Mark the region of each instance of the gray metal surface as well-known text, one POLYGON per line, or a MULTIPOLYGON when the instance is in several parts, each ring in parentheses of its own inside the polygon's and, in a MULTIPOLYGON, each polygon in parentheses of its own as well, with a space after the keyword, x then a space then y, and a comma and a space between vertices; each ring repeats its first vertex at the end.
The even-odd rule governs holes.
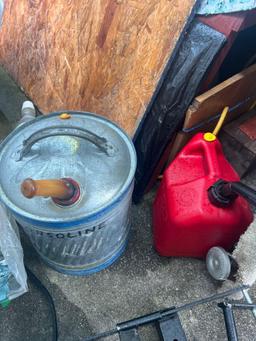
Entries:
POLYGON ((111 122, 93 114, 72 112, 70 118, 62 119, 59 113, 36 119, 25 124, 13 131, 1 145, 0 156, 0 191, 1 199, 12 212, 16 219, 24 228, 36 250, 45 261, 56 270, 71 274, 82 275, 101 270, 110 264, 121 255, 126 245, 130 228, 129 210, 133 188, 133 180, 136 164, 136 155, 131 141, 125 133, 111 122), (62 207, 55 204, 51 198, 39 197, 28 199, 23 196, 20 190, 21 183, 27 178, 38 179, 56 179, 68 177, 74 179, 79 185, 81 194, 79 200, 74 205, 62 207))
POLYGON ((187 339, 184 331, 179 318, 179 316, 176 312, 173 316, 166 319, 162 319, 158 321, 157 322, 159 332, 161 341, 187 341, 187 339))
POLYGON ((108 263, 120 256, 126 246, 130 229, 130 213, 129 209, 133 187, 131 185, 130 189, 124 197, 111 212, 98 217, 86 224, 71 227, 63 230, 51 228, 46 231, 39 226, 32 226, 27 223, 22 221, 17 218, 30 239, 34 247, 46 263, 55 269, 61 272, 77 275, 84 275, 93 272, 99 271, 106 267, 108 263))
POLYGON ((120 341, 141 341, 141 339, 138 333, 138 331, 135 327, 134 329, 130 329, 122 331, 119 333, 119 337, 120 341))
MULTIPOLYGON (((60 333, 59 341, 75 341, 82 340, 87 336, 100 331, 110 329, 115 324, 133 317, 173 305, 179 305, 194 299, 216 293, 217 285, 207 273, 205 262, 197 259, 187 258, 164 258, 157 255, 152 246, 152 223, 151 210, 155 192, 151 191, 140 204, 132 207, 132 229, 131 238, 126 252, 116 264, 104 271, 88 277, 70 277, 56 272, 43 264, 40 260, 26 237, 22 233, 22 239, 25 256, 25 262, 35 273, 49 290, 54 300, 56 306, 60 333)), ((52 324, 49 307, 44 297, 33 284, 29 282, 29 292, 13 301, 9 309, 1 310, 0 319, 1 341, 47 341, 52 339, 52 324)), ((188 340, 195 341, 219 341, 226 340, 226 335, 223 317, 219 308, 213 304, 199 306, 193 312, 186 311, 180 315, 188 340)), ((256 340, 255 329, 255 319, 249 311, 242 310, 237 313, 236 318, 240 341, 256 340)), ((160 341, 155 329, 147 327, 142 332, 145 341, 160 341)), ((5 103, 12 104, 12 112, 15 113, 15 104, 9 90, 5 99, 5 103)), ((9 131, 9 127, 4 128, 3 121, 0 116, 0 137, 6 135, 9 131)), ((250 176, 247 183, 252 186, 256 186, 256 169, 250 176)), ((251 298, 255 301, 256 293, 256 284, 250 291, 251 298)), ((115 336, 106 341, 116 341, 120 338, 115 336)))
POLYGON ((136 158, 133 146, 127 135, 115 125, 101 117, 92 114, 78 113, 72 113, 72 117, 67 120, 60 119, 58 114, 50 115, 25 124, 18 128, 2 143, 0 151, 0 194, 3 202, 16 213, 31 219, 47 222, 76 220, 94 214, 108 206, 127 190, 132 181, 136 165, 136 158), (70 177, 79 183, 81 190, 81 198, 76 205, 64 209, 55 205, 50 198, 39 197, 31 199, 24 198, 20 191, 20 185, 24 179, 29 177, 36 179, 46 179, 70 177), (65 135, 46 137, 33 144, 31 149, 20 160, 20 155, 23 148, 23 142, 42 129, 50 128, 53 126, 64 127, 68 125, 72 128, 76 127, 83 128, 94 134, 98 135, 100 139, 105 139, 114 149, 113 153, 107 154, 100 148, 90 141, 78 137, 65 135))
POLYGON ((206 266, 209 273, 214 279, 219 280, 225 280, 229 277, 231 270, 231 264, 228 253, 221 247, 212 247, 208 252, 206 258, 206 266))

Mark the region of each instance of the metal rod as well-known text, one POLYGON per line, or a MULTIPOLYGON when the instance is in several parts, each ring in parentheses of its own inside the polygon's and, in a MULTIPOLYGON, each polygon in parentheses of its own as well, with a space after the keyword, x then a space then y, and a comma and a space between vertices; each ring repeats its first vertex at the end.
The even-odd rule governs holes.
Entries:
MULTIPOLYGON (((247 289, 243 289, 245 290, 242 290, 244 297, 247 303, 252 304, 253 304, 253 302, 249 294, 247 289)), ((253 309, 252 312, 253 315, 256 320, 256 309, 253 309)))
POLYGON ((250 309, 252 310, 256 308, 256 304, 242 303, 238 303, 230 301, 228 302, 231 304, 233 308, 244 309, 250 309))
POLYGON ((197 305, 204 304, 220 299, 233 295, 235 293, 249 288, 250 287, 246 285, 242 285, 242 286, 231 289, 218 294, 215 294, 211 296, 191 302, 191 303, 184 304, 184 305, 177 308, 173 309, 173 313, 174 313, 188 309, 189 309, 197 305))
POLYGON ((249 288, 246 284, 238 287, 225 291, 221 293, 212 295, 208 297, 201 299, 188 303, 176 308, 171 308, 156 312, 146 315, 127 321, 117 324, 116 328, 112 330, 97 334, 97 335, 85 338, 84 341, 94 341, 106 337, 116 334, 120 331, 135 327, 141 326, 155 321, 160 319, 164 317, 172 316, 174 314, 184 310, 190 309, 197 305, 204 304, 220 299, 230 296, 237 292, 245 290, 249 288))
POLYGON ((223 310, 223 311, 226 329, 226 330, 228 341, 238 341, 238 337, 237 332, 235 321, 231 304, 227 302, 222 302, 217 305, 223 310))

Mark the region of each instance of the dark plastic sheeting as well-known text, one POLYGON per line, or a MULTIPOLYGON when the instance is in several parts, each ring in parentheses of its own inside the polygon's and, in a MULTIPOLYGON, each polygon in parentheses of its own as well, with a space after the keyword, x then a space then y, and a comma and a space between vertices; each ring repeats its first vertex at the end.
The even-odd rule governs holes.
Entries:
POLYGON ((138 158, 138 164, 135 179, 134 201, 138 202, 142 196, 159 161, 165 149, 175 133, 182 125, 186 111, 191 102, 195 96, 198 87, 209 66, 222 46, 226 39, 224 35, 196 20, 190 26, 189 30, 184 36, 179 48, 171 59, 164 74, 164 79, 160 88, 153 102, 149 107, 146 112, 135 137, 134 142, 138 158))

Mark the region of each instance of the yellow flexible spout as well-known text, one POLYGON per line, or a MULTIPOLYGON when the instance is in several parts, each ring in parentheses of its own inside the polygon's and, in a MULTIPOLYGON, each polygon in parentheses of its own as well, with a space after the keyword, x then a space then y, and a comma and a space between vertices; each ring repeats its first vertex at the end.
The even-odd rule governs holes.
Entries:
POLYGON ((217 136, 217 135, 219 132, 222 126, 228 112, 229 108, 227 105, 223 110, 218 122, 215 128, 212 133, 213 135, 217 136))

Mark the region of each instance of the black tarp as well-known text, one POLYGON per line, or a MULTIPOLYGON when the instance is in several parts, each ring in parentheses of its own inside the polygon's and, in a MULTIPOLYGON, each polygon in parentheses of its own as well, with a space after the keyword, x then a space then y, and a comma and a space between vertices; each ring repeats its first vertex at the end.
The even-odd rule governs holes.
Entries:
POLYGON ((175 133, 182 125, 186 111, 196 94, 196 92, 206 72, 214 58, 226 40, 225 36, 195 19, 191 24, 187 32, 183 36, 182 41, 177 49, 172 56, 163 75, 164 79, 161 80, 161 85, 154 97, 153 101, 148 108, 134 138, 134 142, 138 158, 138 164, 135 179, 134 201, 138 202, 142 196, 161 157, 165 149, 175 133))

